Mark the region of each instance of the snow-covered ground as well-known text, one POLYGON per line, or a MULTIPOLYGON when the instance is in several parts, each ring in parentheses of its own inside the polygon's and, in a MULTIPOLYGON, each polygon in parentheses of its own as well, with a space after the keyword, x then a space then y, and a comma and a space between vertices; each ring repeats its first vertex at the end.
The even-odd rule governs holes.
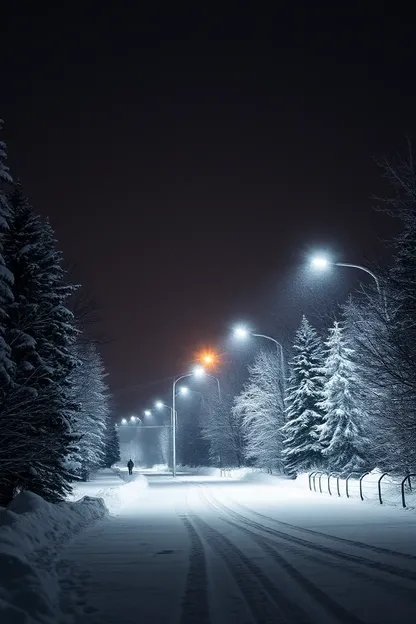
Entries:
POLYGON ((370 624, 413 623, 416 619, 416 517, 413 511, 364 504, 359 500, 316 495, 288 480, 248 473, 241 480, 220 478, 215 475, 181 475, 174 481, 168 474, 148 476, 149 485, 134 502, 83 531, 62 551, 58 566, 62 592, 61 596, 62 622, 89 624, 166 622, 209 624, 267 622, 370 624))
MULTIPOLYGON (((108 469, 99 471, 91 482, 76 484, 68 502, 54 505, 48 503, 35 494, 28 492, 21 492, 6 509, 0 508, 1 541, 0 546, 0 624, 55 624, 61 616, 61 588, 58 578, 56 567, 58 552, 82 529, 111 513, 120 513, 132 506, 137 506, 138 500, 147 483, 145 477, 136 473, 131 477, 124 473, 120 474, 108 469)), ((72 622, 72 618, 67 619, 63 616, 62 621, 72 622)))
POLYGON ((92 482, 77 484, 70 502, 52 506, 31 493, 20 494, 6 510, 1 510, 0 589, 0 624, 121 624, 170 622, 181 624, 270 623, 341 624, 407 624, 416 621, 416 516, 413 510, 364 504, 358 498, 346 499, 308 492, 306 476, 294 481, 244 469, 223 478, 216 469, 201 469, 197 475, 183 467, 175 480, 166 472, 146 471, 146 477, 135 471, 131 477, 123 469, 99 471, 92 482))
POLYGON ((60 612, 60 588, 55 565, 57 553, 72 536, 89 524, 105 516, 107 511, 102 500, 87 497, 80 501, 52 505, 35 494, 28 492, 21 492, 6 509, 0 508, 0 525, 1 529, 0 550, 0 623, 5 624, 35 623, 55 624, 57 616, 60 612))

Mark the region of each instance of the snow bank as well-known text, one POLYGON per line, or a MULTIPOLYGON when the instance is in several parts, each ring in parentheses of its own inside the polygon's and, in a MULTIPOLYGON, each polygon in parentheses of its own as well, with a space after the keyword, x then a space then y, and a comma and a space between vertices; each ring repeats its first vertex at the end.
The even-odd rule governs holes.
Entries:
POLYGON ((91 475, 89 480, 85 482, 83 481, 79 481, 72 483, 72 491, 67 498, 68 501, 76 501, 81 499, 85 496, 96 497, 98 493, 109 487, 113 487, 116 485, 121 485, 120 476, 116 471, 110 468, 105 468, 97 471, 95 474, 91 475))
POLYGON ((121 472, 120 476, 125 482, 113 487, 106 488, 97 492, 96 496, 104 501, 105 506, 112 515, 116 515, 121 512, 137 506, 139 500, 148 485, 146 477, 138 473, 134 473, 131 476, 126 473, 121 472))
POLYGON ((6 509, 0 508, 1 543, 0 558, 0 622, 21 624, 56 624, 60 613, 59 602, 59 583, 53 563, 57 550, 77 532, 90 523, 104 516, 107 512, 103 501, 85 497, 79 502, 50 504, 34 493, 28 492, 21 492, 6 509))

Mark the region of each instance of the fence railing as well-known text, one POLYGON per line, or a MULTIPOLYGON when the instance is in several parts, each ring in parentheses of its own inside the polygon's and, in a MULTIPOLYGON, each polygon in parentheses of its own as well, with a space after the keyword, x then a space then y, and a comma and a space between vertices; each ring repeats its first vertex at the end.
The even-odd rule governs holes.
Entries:
MULTIPOLYGON (((341 497, 340 479, 345 479, 345 493, 347 498, 351 498, 350 479, 355 477, 355 481, 359 483, 359 495, 361 500, 364 501, 363 482, 364 478, 373 473, 369 472, 360 473, 358 472, 352 472, 345 476, 341 475, 340 473, 320 471, 313 471, 308 474, 309 490, 317 492, 317 486, 316 479, 318 478, 319 493, 323 493, 322 486, 322 477, 326 476, 327 482, 327 491, 332 497, 331 480, 336 478, 337 489, 336 487, 338 497, 341 497)), ((412 473, 405 476, 400 483, 394 483, 400 485, 401 493, 402 506, 406 508, 406 492, 405 487, 407 481, 409 490, 412 491, 411 477, 416 477, 416 473, 412 473)), ((382 481, 385 476, 393 476, 386 472, 381 474, 377 481, 377 490, 379 503, 383 505, 382 488, 382 481)))

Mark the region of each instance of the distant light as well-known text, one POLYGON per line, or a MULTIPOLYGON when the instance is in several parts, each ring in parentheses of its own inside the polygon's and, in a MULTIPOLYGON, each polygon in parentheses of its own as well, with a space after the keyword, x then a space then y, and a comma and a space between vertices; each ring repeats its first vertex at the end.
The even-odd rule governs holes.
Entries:
POLYGON ((184 395, 188 394, 189 392, 189 388, 185 386, 181 386, 183 387, 180 387, 179 392, 184 395))
POLYGON ((133 423, 134 422, 136 421, 136 418, 133 414, 133 417, 132 415, 130 419, 133 423))
POLYGON ((151 416, 151 411, 149 410, 145 410, 144 413, 145 416, 151 416))
POLYGON ((241 339, 245 339, 249 336, 249 332, 248 329, 243 326, 239 326, 235 327, 233 332, 235 337, 241 339))
POLYGON ((202 366, 199 365, 194 367, 193 372, 194 376, 199 377, 201 377, 205 375, 205 370, 203 366, 202 366))
POLYGON ((204 350, 198 353, 195 359, 200 362, 204 366, 209 367, 207 368, 213 367, 217 365, 219 361, 219 354, 215 350, 210 349, 204 350))
POLYGON ((155 402, 155 405, 156 409, 160 409, 159 410, 163 408, 164 406, 163 402, 159 400, 155 402))
POLYGON ((127 424, 127 420, 126 418, 122 418, 121 422, 123 425, 127 424))
POLYGON ((311 261, 311 267, 317 270, 324 270, 328 268, 330 264, 329 259, 324 256, 320 255, 322 256, 315 256, 311 261))

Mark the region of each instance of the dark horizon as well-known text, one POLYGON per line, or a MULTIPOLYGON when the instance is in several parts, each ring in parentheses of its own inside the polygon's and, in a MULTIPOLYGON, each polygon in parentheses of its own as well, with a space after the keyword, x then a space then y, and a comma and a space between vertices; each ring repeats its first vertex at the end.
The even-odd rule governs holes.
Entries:
POLYGON ((198 346, 221 343, 234 321, 244 320, 284 341, 299 322, 302 312, 313 315, 330 301, 343 299, 363 277, 351 270, 312 280, 303 274, 309 252, 326 247, 338 260, 384 266, 392 253, 383 242, 397 232, 397 224, 385 214, 374 211, 372 196, 387 193, 378 162, 406 149, 406 136, 415 136, 416 93, 412 76, 415 47, 411 23, 398 14, 376 15, 365 7, 359 13, 322 15, 310 8, 262 17, 245 14, 218 17, 201 12, 161 17, 143 13, 138 25, 133 4, 123 12, 105 15, 86 8, 81 15, 68 14, 59 6, 43 18, 11 6, 5 19, 5 80, 1 108, 12 173, 20 181, 37 211, 50 218, 68 264, 73 265, 73 278, 98 303, 102 320, 96 330, 109 338, 102 351, 119 412, 142 407, 164 388, 145 385, 186 369, 198 346), (124 390, 143 383, 143 389, 124 390))

